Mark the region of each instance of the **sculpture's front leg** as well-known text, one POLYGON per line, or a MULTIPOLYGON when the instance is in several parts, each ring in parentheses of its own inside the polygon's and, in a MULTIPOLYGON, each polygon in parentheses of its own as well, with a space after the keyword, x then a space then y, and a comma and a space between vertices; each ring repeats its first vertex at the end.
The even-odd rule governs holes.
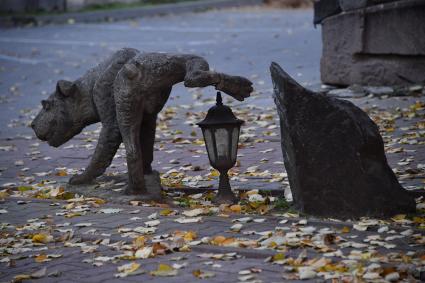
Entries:
POLYGON ((90 183, 97 177, 103 174, 107 168, 111 163, 122 141, 119 129, 116 124, 112 125, 103 126, 100 133, 98 142, 96 148, 89 165, 82 174, 78 175, 74 175, 68 182, 73 185, 82 184, 86 184, 90 183))
POLYGON ((156 199, 160 197, 160 192, 149 192, 145 186, 144 173, 144 168, 143 155, 141 143, 141 137, 143 134, 141 131, 144 117, 145 95, 141 82, 142 80, 140 72, 134 64, 130 63, 125 65, 116 78, 114 84, 114 96, 116 108, 116 115, 123 142, 125 146, 128 171, 128 186, 126 192, 128 194, 135 194, 140 195, 140 198, 147 199, 156 199))
POLYGON ((253 90, 251 81, 243 77, 238 76, 234 76, 222 73, 211 71, 209 69, 208 63, 203 59, 199 57, 195 57, 186 62, 186 75, 184 79, 184 85, 187 87, 198 87, 215 86, 217 90, 220 90, 240 101, 242 101, 246 98, 250 96, 250 94, 253 90))
POLYGON ((215 85, 217 90, 222 91, 240 101, 242 101, 246 98, 249 97, 251 92, 253 91, 252 82, 245 78, 240 76, 235 76, 219 73, 220 78, 219 83, 215 85))

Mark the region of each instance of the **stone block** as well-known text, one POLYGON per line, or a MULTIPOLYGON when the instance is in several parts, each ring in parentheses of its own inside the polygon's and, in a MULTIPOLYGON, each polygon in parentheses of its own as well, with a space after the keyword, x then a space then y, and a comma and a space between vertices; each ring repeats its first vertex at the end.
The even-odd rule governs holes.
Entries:
POLYGON ((400 85, 425 82, 425 26, 424 22, 425 16, 425 1, 415 0, 408 0, 373 6, 360 10, 356 10, 326 18, 322 23, 322 34, 323 48, 321 62, 321 78, 324 83, 338 85, 360 84, 365 85, 400 85))
POLYGON ((282 149, 285 167, 287 172, 295 206, 302 212, 313 215, 327 217, 350 218, 363 216, 386 217, 401 213, 410 213, 415 212, 415 200, 399 183, 394 173, 388 164, 384 150, 384 144, 376 124, 370 119, 366 113, 349 101, 328 97, 322 94, 314 93, 304 88, 296 82, 274 62, 271 67, 271 71, 274 88, 274 97, 280 120, 282 149))

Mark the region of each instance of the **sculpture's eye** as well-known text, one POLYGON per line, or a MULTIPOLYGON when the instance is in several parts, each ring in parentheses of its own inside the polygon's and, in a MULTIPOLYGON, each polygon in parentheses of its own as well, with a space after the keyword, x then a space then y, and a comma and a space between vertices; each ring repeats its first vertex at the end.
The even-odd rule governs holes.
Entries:
POLYGON ((42 100, 41 102, 43 109, 47 110, 46 111, 50 109, 51 108, 53 103, 51 102, 53 101, 46 100, 42 100))

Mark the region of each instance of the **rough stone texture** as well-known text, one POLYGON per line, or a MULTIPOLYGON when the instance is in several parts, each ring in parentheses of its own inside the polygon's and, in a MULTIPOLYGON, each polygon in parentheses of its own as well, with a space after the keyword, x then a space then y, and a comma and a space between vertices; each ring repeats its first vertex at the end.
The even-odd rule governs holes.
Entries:
POLYGON ((333 15, 337 14, 341 12, 341 8, 339 4, 339 0, 328 0, 324 1, 315 1, 314 4, 314 24, 319 24, 326 18, 333 15))
POLYGON ((401 186, 392 170, 388 165, 384 150, 384 145, 376 124, 359 108, 350 102, 327 97, 310 91, 302 87, 284 72, 277 63, 273 63, 271 67, 271 73, 275 91, 274 96, 281 122, 281 135, 284 160, 295 204, 297 208, 306 213, 320 216, 339 217, 384 216, 391 216, 398 213, 407 213, 415 211, 415 201, 401 186))
POLYGON ((312 5, 312 1, 306 0, 263 0, 264 4, 269 5, 272 7, 283 8, 302 8, 311 7, 312 5))
POLYGON ((80 78, 73 82, 61 80, 57 83, 56 90, 48 99, 42 101, 43 108, 31 124, 38 138, 55 147, 59 147, 81 132, 86 126, 100 121, 102 125, 98 143, 90 163, 83 174, 74 176, 70 180, 71 184, 85 184, 90 183, 97 177, 103 174, 115 155, 122 141, 125 145, 129 179, 129 183, 126 192, 132 194, 142 194, 147 198, 154 198, 145 185, 144 174, 152 174, 153 149, 154 145, 157 116, 169 98, 173 85, 183 81, 186 87, 200 87, 213 86, 241 101, 252 93, 252 83, 246 78, 210 71, 208 63, 201 57, 193 55, 175 55, 164 53, 141 53, 134 49, 121 49, 80 78))
POLYGON ((371 1, 369 0, 339 0, 339 4, 341 8, 344 11, 348 11, 363 8, 367 6, 369 1, 370 3, 371 1))
POLYGON ((352 11, 326 18, 322 23, 322 31, 323 51, 321 61, 321 78, 324 83, 339 85, 361 84, 368 85, 400 85, 412 83, 423 83, 425 79, 425 26, 423 22, 425 15, 425 1, 409 0, 389 3, 352 11))

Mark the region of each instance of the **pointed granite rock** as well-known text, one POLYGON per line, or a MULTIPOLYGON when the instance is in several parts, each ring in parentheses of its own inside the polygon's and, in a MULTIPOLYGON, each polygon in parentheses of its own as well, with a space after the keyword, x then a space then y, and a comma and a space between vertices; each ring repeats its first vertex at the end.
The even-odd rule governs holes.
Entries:
POLYGON ((399 183, 395 175, 389 166, 384 151, 384 144, 376 124, 359 108, 350 102, 329 97, 307 90, 290 77, 277 63, 271 63, 271 74, 274 86, 274 98, 280 119, 282 148, 285 167, 287 171, 295 206, 304 213, 320 216, 346 218, 365 216, 392 216, 399 213, 409 213, 415 211, 415 202, 413 198, 399 183))

